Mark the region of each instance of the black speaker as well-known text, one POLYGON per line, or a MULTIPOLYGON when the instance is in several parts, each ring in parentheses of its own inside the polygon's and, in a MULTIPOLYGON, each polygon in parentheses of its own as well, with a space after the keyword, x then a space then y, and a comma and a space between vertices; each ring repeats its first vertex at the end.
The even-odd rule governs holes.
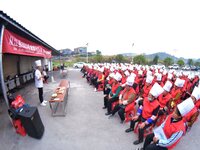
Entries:
POLYGON ((28 135, 34 138, 40 139, 42 136, 44 132, 44 126, 41 120, 40 116, 38 112, 38 109, 35 107, 26 107, 18 114, 23 126, 25 129, 28 135))

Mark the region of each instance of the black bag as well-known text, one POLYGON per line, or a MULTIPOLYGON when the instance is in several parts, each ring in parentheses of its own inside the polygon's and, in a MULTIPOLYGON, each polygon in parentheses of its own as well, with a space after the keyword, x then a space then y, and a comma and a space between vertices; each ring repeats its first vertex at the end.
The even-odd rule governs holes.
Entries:
POLYGON ((22 123, 22 124, 26 131, 28 135, 34 138, 39 139, 41 138, 44 132, 44 126, 41 120, 40 116, 38 112, 38 109, 35 107, 28 107, 24 108, 19 114, 19 117, 22 123))

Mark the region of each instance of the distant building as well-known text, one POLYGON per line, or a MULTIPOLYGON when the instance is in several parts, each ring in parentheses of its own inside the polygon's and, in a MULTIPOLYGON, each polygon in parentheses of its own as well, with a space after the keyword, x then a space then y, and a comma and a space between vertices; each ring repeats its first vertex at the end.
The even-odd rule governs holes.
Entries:
POLYGON ((79 48, 74 48, 74 53, 76 54, 83 55, 87 55, 87 47, 77 47, 79 48))
POLYGON ((96 51, 91 51, 93 52, 88 52, 88 55, 91 56, 96 55, 96 51))
POLYGON ((64 49, 60 50, 60 53, 63 55, 72 55, 73 51, 72 50, 67 48, 68 49, 64 49))

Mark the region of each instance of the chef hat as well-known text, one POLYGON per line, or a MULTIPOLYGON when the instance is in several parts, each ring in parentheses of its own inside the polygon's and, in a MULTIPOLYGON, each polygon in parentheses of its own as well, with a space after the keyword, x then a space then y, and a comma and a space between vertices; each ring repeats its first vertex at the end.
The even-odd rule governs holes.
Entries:
POLYGON ((166 75, 167 74, 167 70, 164 70, 163 73, 163 75, 166 75))
POLYGON ((99 69, 100 72, 104 72, 104 67, 100 68, 99 69))
POLYGON ((130 76, 127 78, 126 85, 130 86, 133 86, 134 81, 134 77, 130 76))
POLYGON ((173 76, 171 73, 168 73, 167 79, 170 79, 171 80, 173 76))
POLYGON ((128 70, 127 70, 123 73, 127 76, 131 75, 130 74, 128 70))
POLYGON ((117 72, 114 77, 115 80, 120 81, 122 77, 120 73, 117 72))
POLYGON ((110 69, 111 72, 114 72, 114 68, 112 66, 110 69))
POLYGON ((132 71, 133 70, 133 66, 131 65, 127 68, 132 71))
POLYGON ((194 90, 193 88, 192 97, 193 95, 196 99, 196 101, 200 99, 200 88, 195 86, 194 90))
POLYGON ((154 78, 154 77, 149 75, 148 77, 147 75, 146 82, 151 84, 154 78))
POLYGON ((177 107, 182 117, 184 116, 192 110, 195 106, 193 100, 192 101, 191 97, 190 97, 181 103, 177 105, 177 107))
POLYGON ((114 73, 110 73, 109 76, 109 77, 114 78, 115 74, 114 73))
POLYGON ((164 86, 163 89, 168 92, 170 92, 171 86, 172 88, 172 83, 169 81, 167 81, 164 86))
POLYGON ((152 72, 151 71, 147 71, 147 75, 148 75, 152 76, 152 72))
POLYGON ((157 81, 161 81, 162 79, 162 74, 159 73, 155 76, 157 76, 157 81))
POLYGON ((186 81, 179 78, 177 78, 175 82, 175 85, 178 87, 183 87, 183 86, 185 82, 186 81))
POLYGON ((130 75, 131 76, 135 78, 136 76, 136 74, 132 72, 130 75))
POLYGON ((194 78, 194 74, 190 74, 188 77, 188 79, 192 80, 194 78))
POLYGON ((141 71, 140 69, 138 72, 139 75, 142 75, 143 73, 142 69, 141 71))
POLYGON ((151 87, 150 94, 151 94, 156 98, 161 94, 162 94, 164 90, 163 89, 158 83, 155 83, 152 88, 151 87))
POLYGON ((122 71, 124 71, 128 68, 127 67, 123 65, 121 68, 122 71))
POLYGON ((37 60, 36 62, 35 60, 35 65, 38 66, 43 66, 41 64, 41 60, 37 60))

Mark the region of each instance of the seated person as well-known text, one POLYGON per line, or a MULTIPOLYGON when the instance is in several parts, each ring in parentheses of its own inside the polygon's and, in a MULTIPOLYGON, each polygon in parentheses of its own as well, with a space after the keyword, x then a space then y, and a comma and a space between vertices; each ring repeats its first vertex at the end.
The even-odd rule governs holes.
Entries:
POLYGON ((185 114, 186 114, 192 109, 194 105, 188 104, 192 102, 191 101, 187 101, 187 103, 181 102, 183 103, 178 104, 176 108, 172 114, 168 116, 164 122, 163 122, 159 128, 159 131, 155 129, 154 132, 154 133, 148 135, 145 140, 143 147, 141 150, 166 150, 174 148, 178 143, 184 134, 186 129, 185 124, 182 118, 185 114), (187 108, 187 109, 184 108, 188 107, 187 108))
POLYGON ((136 93, 132 86, 133 86, 134 80, 134 78, 130 76, 130 77, 127 78, 127 81, 124 89, 121 93, 119 97, 119 102, 114 108, 111 112, 111 116, 115 116, 114 115, 118 110, 118 113, 121 119, 121 123, 123 123, 125 119, 125 115, 124 117, 125 112, 129 111, 130 110, 134 109, 135 103, 136 93))
POLYGON ((130 126, 131 127, 124 132, 130 132, 134 130, 135 124, 137 122, 141 122, 141 124, 139 126, 138 131, 139 135, 138 140, 134 141, 135 146, 136 145, 143 142, 144 134, 144 130, 151 126, 154 122, 155 121, 159 111, 159 107, 160 109, 159 103, 157 99, 159 95, 163 92, 163 88, 157 83, 155 83, 149 93, 148 97, 145 97, 143 101, 140 101, 139 106, 137 113, 137 115, 133 117, 130 126))
POLYGON ((112 86, 112 88, 109 94, 109 95, 104 97, 104 107, 102 108, 107 108, 107 113, 104 115, 110 115, 112 110, 112 103, 118 101, 119 97, 119 94, 122 89, 121 85, 120 84, 121 78, 121 74, 117 73, 116 74, 114 77, 114 80, 112 86))
MULTIPOLYGON (((185 122, 187 126, 187 131, 191 131, 190 130, 194 123, 197 119, 199 115, 199 112, 197 106, 196 108, 196 103, 200 98, 200 88, 196 87, 195 87, 191 95, 191 98, 194 104, 195 106, 194 108, 183 117, 183 119, 185 122)), ((189 99, 191 99, 189 98, 185 100, 185 101, 189 99)))

